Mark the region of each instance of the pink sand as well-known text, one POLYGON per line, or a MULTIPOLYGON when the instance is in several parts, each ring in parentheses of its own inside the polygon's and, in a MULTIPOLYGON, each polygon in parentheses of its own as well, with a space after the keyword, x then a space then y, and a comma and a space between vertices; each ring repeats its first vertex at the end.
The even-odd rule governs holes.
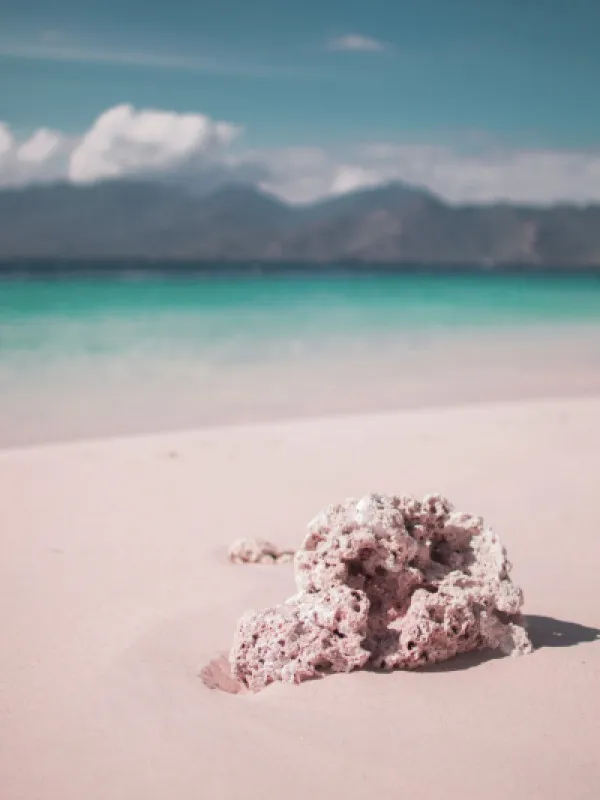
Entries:
POLYGON ((593 639, 600 624, 598 503, 600 467, 600 399, 475 406, 245 427, 0 452, 0 528, 3 546, 0 564, 0 797, 7 800, 189 800, 383 798, 596 800, 600 795, 600 642, 593 639), (208 690, 197 675, 208 660, 228 649, 236 621, 243 609, 269 606, 294 591, 291 565, 238 567, 227 561, 227 545, 238 536, 266 538, 284 547, 296 547, 311 516, 330 501, 371 491, 394 493, 399 487, 414 494, 443 491, 460 507, 478 512, 499 532, 515 565, 514 578, 523 588, 536 652, 530 657, 458 660, 428 671, 381 674, 360 671, 295 686, 277 684, 254 696, 208 690))

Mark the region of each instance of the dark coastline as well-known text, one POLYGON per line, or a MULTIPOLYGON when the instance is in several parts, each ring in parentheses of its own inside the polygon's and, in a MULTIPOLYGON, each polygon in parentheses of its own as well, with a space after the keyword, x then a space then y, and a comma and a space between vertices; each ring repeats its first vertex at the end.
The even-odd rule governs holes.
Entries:
POLYGON ((306 277, 325 276, 438 275, 475 276, 488 277, 502 275, 521 275, 547 277, 561 277, 584 276, 600 278, 600 265, 582 266, 553 266, 534 264, 507 264, 481 265, 409 263, 368 263, 357 261, 349 261, 330 263, 308 263, 277 261, 220 261, 153 259, 120 259, 116 258, 96 259, 67 258, 21 259, 0 260, 0 279, 23 278, 54 278, 86 276, 93 277, 134 277, 138 276, 183 277, 267 277, 280 276, 306 277))

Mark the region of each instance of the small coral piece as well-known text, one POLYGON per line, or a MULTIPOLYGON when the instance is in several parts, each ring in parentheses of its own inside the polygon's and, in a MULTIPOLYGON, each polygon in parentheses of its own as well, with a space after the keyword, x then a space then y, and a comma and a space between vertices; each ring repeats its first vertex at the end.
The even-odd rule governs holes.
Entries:
POLYGON ((294 557, 293 551, 287 550, 282 550, 272 543, 262 539, 237 539, 230 547, 228 553, 231 562, 241 564, 264 564, 287 563, 291 562, 294 557))
MULTIPOLYGON (((511 566, 499 538, 478 516, 455 512, 449 501, 440 495, 427 495, 422 501, 406 496, 371 495, 327 508, 308 525, 308 533, 294 560, 298 594, 282 605, 259 612, 247 612, 239 622, 230 656, 232 675, 255 692, 276 680, 295 683, 328 672, 346 672, 366 664, 382 669, 413 668, 442 661, 468 651, 492 647, 514 655, 532 651, 521 613, 523 594, 510 580, 511 566)), ((235 550, 237 561, 261 561, 260 551, 246 545, 235 550)))

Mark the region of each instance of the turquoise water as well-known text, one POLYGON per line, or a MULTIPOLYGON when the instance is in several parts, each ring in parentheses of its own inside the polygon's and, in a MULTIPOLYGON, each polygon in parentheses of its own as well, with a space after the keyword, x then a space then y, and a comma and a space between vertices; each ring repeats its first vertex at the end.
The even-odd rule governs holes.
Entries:
POLYGON ((447 332, 525 326, 600 323, 600 279, 594 276, 567 277, 490 275, 456 276, 421 275, 290 277, 169 278, 144 275, 126 278, 67 278, 55 280, 16 279, 0 281, 0 366, 19 361, 23 369, 30 362, 44 365, 70 358, 96 359, 126 353, 203 358, 215 363, 233 363, 360 342, 447 332))
POLYGON ((0 445, 274 418, 396 408, 432 403, 465 402, 600 391, 600 279, 594 276, 424 275, 189 276, 167 277, 145 273, 124 276, 0 279, 0 445))

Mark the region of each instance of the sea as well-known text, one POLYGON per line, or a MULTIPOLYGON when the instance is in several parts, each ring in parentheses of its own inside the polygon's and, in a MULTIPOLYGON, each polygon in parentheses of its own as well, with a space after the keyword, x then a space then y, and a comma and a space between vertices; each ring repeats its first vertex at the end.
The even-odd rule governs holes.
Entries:
POLYGON ((165 263, 151 266, 54 264, 51 270, 21 263, 0 265, 0 446, 20 446, 62 440, 228 424, 254 424, 274 419, 387 411, 413 406, 504 401, 516 398, 596 393, 600 388, 600 274, 467 272, 433 267, 427 270, 261 267, 241 268, 219 265, 177 268, 165 263))

